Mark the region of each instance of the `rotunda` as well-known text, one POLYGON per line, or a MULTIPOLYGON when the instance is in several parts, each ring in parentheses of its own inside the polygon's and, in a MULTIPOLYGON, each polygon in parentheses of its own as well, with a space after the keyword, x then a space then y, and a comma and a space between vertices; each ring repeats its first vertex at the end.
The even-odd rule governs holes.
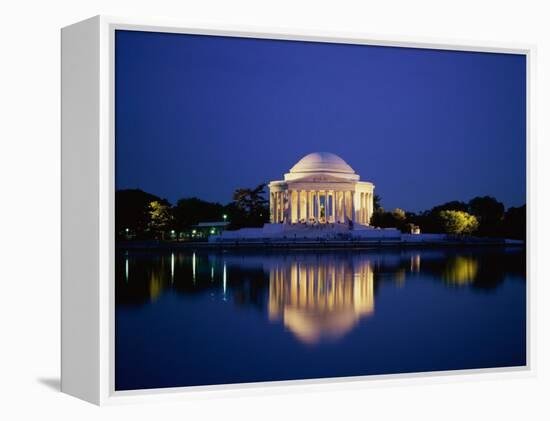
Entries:
POLYGON ((360 176, 341 158, 333 153, 325 152, 315 152, 307 155, 300 160, 284 175, 284 179, 269 182, 270 198, 270 209, 271 223, 298 224, 341 224, 352 223, 368 225, 373 211, 374 184, 360 180, 360 176))

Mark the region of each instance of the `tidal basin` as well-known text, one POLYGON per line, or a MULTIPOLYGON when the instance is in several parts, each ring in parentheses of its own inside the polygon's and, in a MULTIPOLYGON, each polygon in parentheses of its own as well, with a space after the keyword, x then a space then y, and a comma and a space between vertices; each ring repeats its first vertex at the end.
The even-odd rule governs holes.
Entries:
POLYGON ((398 373, 447 370, 521 366, 526 364, 526 297, 525 252, 523 248, 486 247, 473 249, 284 250, 244 251, 240 250, 117 251, 116 280, 116 389, 120 390, 398 373))

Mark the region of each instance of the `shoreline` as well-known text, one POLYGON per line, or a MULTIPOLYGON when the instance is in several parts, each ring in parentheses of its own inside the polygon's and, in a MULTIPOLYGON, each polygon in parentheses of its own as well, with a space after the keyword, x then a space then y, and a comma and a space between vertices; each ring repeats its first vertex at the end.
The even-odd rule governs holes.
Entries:
POLYGON ((327 249, 370 249, 393 248, 416 248, 420 247, 433 248, 464 247, 520 247, 525 248, 525 242, 518 240, 490 239, 475 239, 432 241, 392 241, 387 239, 382 240, 287 240, 256 240, 212 242, 184 242, 155 240, 133 241, 115 241, 115 249, 122 249, 148 250, 191 249, 195 248, 208 249, 327 249))

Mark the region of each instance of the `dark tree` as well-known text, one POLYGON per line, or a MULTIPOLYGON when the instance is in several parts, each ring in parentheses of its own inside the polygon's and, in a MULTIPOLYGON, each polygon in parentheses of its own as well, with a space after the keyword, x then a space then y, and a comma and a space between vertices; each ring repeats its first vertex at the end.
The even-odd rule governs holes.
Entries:
POLYGON ((231 223, 231 228, 235 229, 243 227, 260 227, 269 220, 269 209, 268 202, 265 197, 265 190, 266 184, 261 184, 254 188, 243 188, 235 190, 233 197, 233 201, 227 208, 231 223))
POLYGON ((194 197, 192 198, 183 198, 179 200, 174 208, 174 213, 176 230, 180 231, 184 231, 189 229, 200 222, 212 222, 223 221, 223 216, 226 212, 224 208, 221 204, 208 202, 194 197))
POLYGON ((519 207, 512 207, 507 210, 504 216, 502 227, 503 226, 502 233, 507 238, 522 240, 526 240, 526 231, 527 227, 526 220, 526 205, 519 207))
POLYGON ((401 230, 406 230, 407 215, 405 211, 399 208, 395 208, 393 211, 387 212, 381 205, 381 197, 378 195, 374 195, 373 200, 373 213, 370 222, 371 225, 382 228, 397 228, 401 230))
POLYGON ((468 212, 476 217, 479 222, 479 226, 477 234, 483 236, 498 236, 501 231, 501 225, 503 221, 504 213, 505 208, 503 204, 492 197, 488 196, 482 197, 474 197, 468 204, 468 212))
POLYGON ((123 238, 127 232, 139 238, 143 238, 149 236, 149 225, 151 221, 150 217, 149 208, 150 203, 156 201, 169 206, 169 202, 154 195, 138 189, 129 189, 127 190, 118 190, 115 194, 115 225, 116 233, 118 238, 123 238))
POLYGON ((440 211, 447 210, 457 211, 468 212, 469 210, 468 204, 465 203, 460 201, 452 201, 444 203, 444 204, 433 207, 431 211, 435 214, 438 214, 440 211))
POLYGON ((401 230, 405 230, 407 221, 406 213, 401 209, 397 208, 390 212, 386 212, 381 206, 378 209, 374 211, 371 220, 371 225, 382 228, 396 228, 401 230))
POLYGON ((381 197, 378 195, 376 193, 373 197, 373 210, 375 211, 381 208, 381 197))

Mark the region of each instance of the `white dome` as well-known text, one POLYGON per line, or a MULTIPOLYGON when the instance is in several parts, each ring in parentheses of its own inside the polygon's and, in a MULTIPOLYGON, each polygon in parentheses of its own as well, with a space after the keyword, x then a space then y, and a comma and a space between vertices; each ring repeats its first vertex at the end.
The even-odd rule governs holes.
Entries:
POLYGON ((325 152, 314 152, 305 156, 294 165, 290 170, 290 174, 311 173, 321 173, 325 172, 330 173, 355 174, 354 170, 341 158, 333 153, 325 152))

